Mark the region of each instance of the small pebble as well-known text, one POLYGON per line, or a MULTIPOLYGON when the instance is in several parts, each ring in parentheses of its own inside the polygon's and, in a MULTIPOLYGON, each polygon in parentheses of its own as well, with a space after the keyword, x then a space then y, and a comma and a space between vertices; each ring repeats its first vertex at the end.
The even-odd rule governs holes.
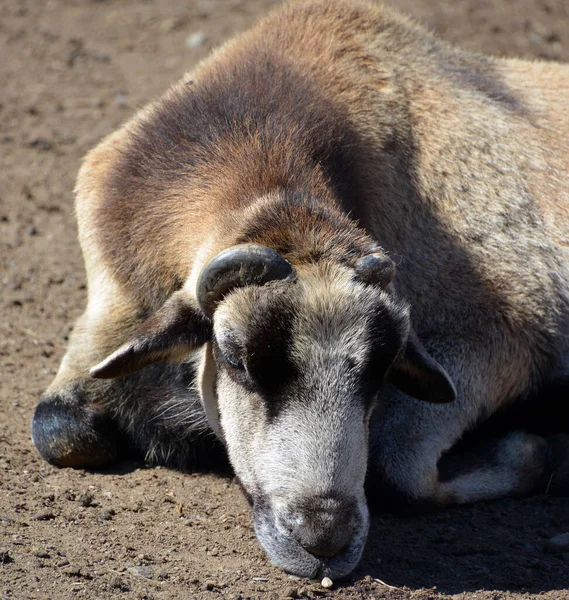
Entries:
POLYGON ((330 578, 326 577, 324 577, 321 582, 322 587, 323 587, 327 589, 331 588, 333 586, 333 582, 330 578))
POLYGON ((186 38, 185 43, 186 47, 191 48, 195 48, 203 45, 206 41, 207 37, 205 33, 201 31, 196 32, 191 34, 186 38))
POLYGON ((296 598, 298 595, 298 589, 294 587, 287 587, 289 588, 285 588, 284 593, 285 594, 283 594, 285 598, 296 598))
POLYGON ((115 101, 119 108, 124 108, 128 107, 128 100, 126 95, 120 92, 115 94, 115 101))
POLYGON ((152 568, 147 566, 134 566, 128 568, 128 571, 136 575, 140 576, 144 578, 149 579, 153 578, 154 572, 152 568))

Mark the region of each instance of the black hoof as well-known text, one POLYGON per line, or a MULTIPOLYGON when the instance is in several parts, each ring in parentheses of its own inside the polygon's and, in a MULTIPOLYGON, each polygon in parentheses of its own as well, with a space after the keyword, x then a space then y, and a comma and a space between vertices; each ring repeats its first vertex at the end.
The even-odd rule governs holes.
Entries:
POLYGON ((115 424, 102 410, 86 405, 81 401, 79 394, 74 393, 67 395, 44 395, 37 406, 32 421, 32 439, 41 456, 49 463, 59 467, 92 468, 100 468, 116 461, 118 452, 118 438, 115 424))

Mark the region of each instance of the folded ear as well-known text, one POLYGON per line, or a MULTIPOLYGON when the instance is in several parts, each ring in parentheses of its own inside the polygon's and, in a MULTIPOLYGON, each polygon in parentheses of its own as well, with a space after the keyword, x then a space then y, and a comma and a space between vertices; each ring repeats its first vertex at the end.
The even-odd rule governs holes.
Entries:
POLYGON ((406 347, 400 356, 390 368, 386 378, 403 392, 417 399, 433 403, 447 403, 456 400, 456 390, 452 381, 441 365, 429 355, 414 332, 410 331, 406 347))
POLYGON ((211 322, 190 298, 185 291, 181 290, 173 294, 160 309, 147 319, 138 329, 132 339, 90 370, 91 377, 107 379, 127 375, 155 363, 169 363, 182 362, 191 352, 204 344, 211 338, 212 330, 211 322))

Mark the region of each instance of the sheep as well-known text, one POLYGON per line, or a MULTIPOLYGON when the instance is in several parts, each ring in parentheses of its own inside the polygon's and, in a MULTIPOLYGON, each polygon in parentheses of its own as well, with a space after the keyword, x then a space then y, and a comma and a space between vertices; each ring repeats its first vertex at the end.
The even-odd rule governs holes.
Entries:
POLYGON ((527 407, 540 411, 548 398, 554 410, 562 410, 569 371, 569 191, 569 67, 560 64, 496 59, 464 52, 441 41, 405 15, 366 1, 310 1, 283 5, 250 30, 220 48, 156 102, 150 104, 86 155, 76 186, 76 212, 88 279, 88 305, 78 322, 56 378, 40 400, 32 422, 33 442, 46 461, 64 467, 100 467, 134 451, 150 462, 188 470, 223 465, 226 455, 251 505, 256 535, 272 563, 300 576, 338 578, 351 573, 361 557, 369 526, 368 505, 417 510, 544 492, 563 494, 569 491, 569 446, 566 420, 557 419, 557 428, 534 432, 516 425, 516 413, 527 407), (477 427, 505 413, 506 430, 465 441, 477 427))

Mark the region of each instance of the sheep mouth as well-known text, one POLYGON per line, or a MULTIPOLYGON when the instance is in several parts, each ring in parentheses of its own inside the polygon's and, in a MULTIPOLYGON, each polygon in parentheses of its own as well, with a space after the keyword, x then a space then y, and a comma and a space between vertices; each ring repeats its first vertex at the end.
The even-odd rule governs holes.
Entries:
POLYGON ((326 577, 333 579, 339 579, 347 576, 355 569, 361 558, 367 538, 369 527, 369 515, 366 501, 358 502, 356 521, 353 534, 349 542, 338 552, 331 556, 311 553, 294 539, 287 530, 283 529, 279 524, 275 514, 266 503, 254 503, 253 508, 254 529, 258 540, 273 565, 282 568, 287 572, 296 576, 314 579, 326 577))

